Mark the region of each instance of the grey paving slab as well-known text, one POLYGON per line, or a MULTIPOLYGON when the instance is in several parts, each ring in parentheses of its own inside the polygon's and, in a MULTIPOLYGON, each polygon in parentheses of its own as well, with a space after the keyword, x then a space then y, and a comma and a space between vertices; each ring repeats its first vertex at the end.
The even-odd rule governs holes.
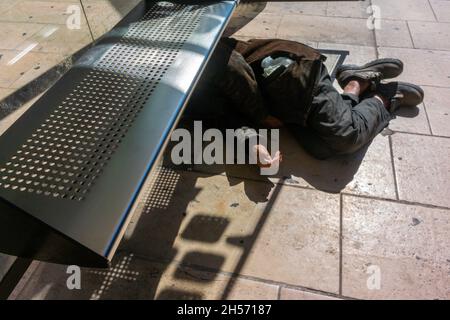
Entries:
POLYGON ((396 133, 392 136, 393 154, 397 180, 399 194, 400 200, 405 200, 440 206, 450 207, 450 161, 450 139, 435 137, 396 133))
POLYGON ((346 64, 353 64, 362 65, 368 62, 376 59, 377 55, 376 49, 372 46, 349 45, 343 44, 329 43, 323 42, 319 42, 318 47, 321 49, 344 50, 349 52, 349 54, 346 58, 344 62, 346 64))
POLYGON ((450 265, 448 259, 450 247, 448 232, 450 225, 450 218, 449 211, 383 201, 344 196, 343 209, 343 263, 342 286, 344 296, 363 299, 450 299, 450 265))
POLYGON ((129 254, 122 253, 116 256, 109 269, 81 269, 81 289, 70 290, 67 286, 69 276, 67 266, 54 265, 42 263, 38 265, 33 274, 20 292, 16 293, 16 299, 51 300, 55 299, 60 300, 82 299, 103 300, 120 299, 124 300, 131 299, 143 300, 162 299, 178 300, 219 299, 226 294, 227 299, 262 299, 277 299, 278 286, 240 278, 231 278, 225 275, 212 272, 200 271, 185 267, 179 267, 175 264, 168 265, 144 260, 129 254))
POLYGON ((4 10, 0 18, 0 27, 6 31, 0 42, 0 86, 9 89, 16 89, 21 87, 33 80, 55 65, 62 61, 66 57, 81 49, 92 41, 90 33, 82 12, 80 18, 80 28, 72 30, 67 27, 66 22, 70 15, 69 5, 80 5, 79 1, 35 1, 25 0, 11 2, 8 8, 4 10))
POLYGON ((432 132, 435 135, 446 136, 450 137, 450 128, 449 124, 450 118, 450 88, 424 87, 426 97, 425 98, 425 103, 427 108, 427 112, 432 132))
MULTIPOLYGON (((65 25, 69 17, 73 12, 70 8, 71 5, 75 5, 79 6, 80 2, 77 0, 58 1, 32 0, 21 0, 23 1, 18 1, 11 7, 7 10, 2 12, 0 19, 0 21, 20 22, 49 23, 65 25)), ((84 15, 80 15, 81 22, 85 23, 84 15)))
POLYGON ((430 128, 428 123, 427 112, 425 108, 424 103, 416 107, 407 107, 398 109, 395 114, 395 118, 389 123, 389 128, 393 130, 398 131, 413 133, 426 134, 431 134, 430 128))
POLYGON ((12 7, 17 3, 17 0, 4 0, 0 2, 0 14, 8 10, 12 7))
POLYGON ((412 22, 408 22, 415 48, 427 49, 442 50, 450 50, 450 23, 419 22, 415 21, 410 21, 412 22))
POLYGON ((338 264, 339 196, 316 191, 230 177, 183 172, 177 177, 164 178, 170 181, 168 186, 162 181, 157 182, 155 192, 151 189, 139 209, 136 218, 130 225, 120 250, 136 253, 138 255, 164 260, 175 260, 186 265, 195 265, 228 272, 334 292, 338 290, 338 264), (161 206, 158 195, 161 189, 170 194, 161 206))
POLYGON ((2 31, 2 36, 0 39, 0 49, 15 49, 27 42, 34 34, 40 31, 44 27, 42 24, 21 22, 4 22, 0 21, 0 27, 2 31))
POLYGON ((96 39, 111 29, 141 1, 139 0, 119 1, 97 0, 82 0, 88 22, 95 39, 96 39))
POLYGON ((350 1, 328 2, 327 9, 327 16, 341 17, 354 18, 368 18, 370 10, 369 11, 370 1, 368 0, 362 1, 350 1))
POLYGON ((249 250, 248 256, 239 274, 257 277, 334 293, 338 293, 339 265, 339 249, 338 245, 339 233, 339 196, 313 191, 283 186, 278 194, 274 193, 271 208, 264 213, 268 215, 267 220, 263 226, 257 240, 249 250))
POLYGON ((281 288, 280 293, 280 300, 338 300, 340 299, 334 297, 321 294, 289 288, 281 288))
POLYGON ((398 47, 413 48, 414 46, 410 34, 409 26, 407 21, 401 20, 394 20, 382 19, 380 22, 380 29, 375 29, 377 44, 377 46, 388 47, 398 47))
POLYGON ((40 31, 36 33, 29 39, 16 48, 16 50, 27 50, 31 45, 33 48, 33 52, 55 53, 66 57, 70 56, 81 49, 90 44, 93 40, 87 24, 83 25, 80 29, 71 30, 63 26, 48 24, 50 25, 44 25, 40 31))
POLYGON ((404 72, 398 79, 411 82, 420 85, 436 86, 441 87, 450 87, 450 52, 448 51, 425 50, 421 49, 393 48, 381 47, 379 49, 380 57, 384 58, 388 57, 399 58, 404 62, 405 66, 404 72))
POLYGON ((328 4, 325 2, 318 2, 307 1, 303 2, 267 2, 264 12, 278 14, 278 15, 291 14, 299 14, 321 16, 325 16, 327 13, 327 8, 328 4))
POLYGON ((315 159, 309 155, 294 141, 285 142, 284 163, 281 168, 281 175, 288 178, 284 183, 303 185, 330 192, 341 192, 339 191, 384 198, 395 198, 394 177, 389 155, 389 146, 388 137, 380 135, 373 142, 370 146, 353 155, 340 157, 324 161, 320 161, 315 159))
POLYGON ((289 14, 283 16, 281 22, 277 35, 277 37, 283 38, 289 36, 303 37, 309 41, 351 44, 371 46, 375 43, 373 32, 367 28, 366 19, 331 17, 300 15, 293 15, 289 14))
POLYGON ((279 25, 281 20, 281 16, 277 14, 267 13, 261 13, 256 16, 250 15, 246 15, 234 16, 227 27, 228 33, 233 35, 240 36, 245 36, 259 38, 272 38, 276 36, 279 25))
POLYGON ((372 0, 372 4, 379 7, 380 13, 382 19, 405 20, 431 21, 435 21, 435 17, 429 2, 428 0, 398 0, 394 1, 388 0, 372 0))
POLYGON ((64 56, 54 53, 28 52, 13 50, 6 50, 0 49, 0 55, 2 55, 2 59, 0 61, 0 86, 6 88, 12 88, 16 89, 21 87, 63 60, 64 56))
POLYGON ((447 0, 430 0, 430 3, 438 21, 443 22, 450 22, 450 2, 447 0))

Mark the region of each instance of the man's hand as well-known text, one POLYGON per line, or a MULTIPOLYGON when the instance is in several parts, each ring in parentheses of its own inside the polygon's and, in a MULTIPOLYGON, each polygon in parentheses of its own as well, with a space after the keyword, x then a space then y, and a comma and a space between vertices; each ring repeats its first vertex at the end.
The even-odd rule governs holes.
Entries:
POLYGON ((260 123, 264 126, 271 129, 274 129, 279 128, 284 126, 283 122, 277 118, 273 116, 270 115, 268 116, 260 123))
POLYGON ((272 157, 264 145, 255 145, 253 148, 253 155, 256 157, 257 161, 257 165, 261 168, 269 168, 282 162, 282 155, 279 150, 276 153, 274 157, 272 159, 272 157))

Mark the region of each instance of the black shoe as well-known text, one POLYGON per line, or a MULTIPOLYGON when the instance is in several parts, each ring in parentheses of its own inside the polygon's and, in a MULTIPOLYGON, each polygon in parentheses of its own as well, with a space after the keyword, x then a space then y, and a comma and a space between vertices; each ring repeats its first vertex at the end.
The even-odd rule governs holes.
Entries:
POLYGON ((391 113, 395 112, 399 107, 405 106, 407 107, 416 106, 422 103, 424 99, 424 93, 423 89, 416 85, 410 83, 400 82, 392 82, 390 83, 380 83, 377 87, 376 94, 380 95, 390 102, 390 104, 388 108, 391 113))
POLYGON ((400 75, 403 71, 403 62, 397 59, 381 59, 375 60, 366 64, 362 66, 354 65, 343 65, 338 68, 337 71, 336 77, 340 86, 344 89, 348 82, 355 79, 364 80, 368 80, 372 82, 372 84, 378 84, 381 80, 394 78, 400 75))

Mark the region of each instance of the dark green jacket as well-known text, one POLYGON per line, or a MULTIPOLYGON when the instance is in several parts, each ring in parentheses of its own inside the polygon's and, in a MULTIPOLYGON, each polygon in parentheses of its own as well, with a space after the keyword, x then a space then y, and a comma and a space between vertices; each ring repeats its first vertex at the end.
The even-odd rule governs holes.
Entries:
POLYGON ((235 107, 240 112, 256 122, 260 121, 270 114, 275 116, 287 124, 305 125, 310 109, 312 98, 315 92, 320 71, 326 58, 318 51, 306 45, 292 41, 276 39, 254 39, 247 41, 241 41, 231 38, 223 38, 220 42, 211 61, 212 64, 226 66, 226 70, 222 69, 215 73, 214 82, 226 96, 231 99, 235 107), (281 73, 274 74, 266 79, 262 77, 263 71, 261 67, 261 61, 268 56, 274 57, 285 56, 296 61, 281 73))

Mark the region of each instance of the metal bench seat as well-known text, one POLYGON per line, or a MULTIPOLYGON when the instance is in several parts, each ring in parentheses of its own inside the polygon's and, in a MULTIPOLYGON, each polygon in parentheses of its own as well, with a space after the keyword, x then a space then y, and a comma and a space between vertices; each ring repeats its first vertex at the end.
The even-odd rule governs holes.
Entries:
POLYGON ((4 134, 0 138, 0 252, 21 257, 66 264, 94 267, 106 267, 119 243, 130 218, 131 209, 145 179, 155 164, 188 99, 238 1, 203 2, 189 3, 144 1, 93 47, 4 134))

